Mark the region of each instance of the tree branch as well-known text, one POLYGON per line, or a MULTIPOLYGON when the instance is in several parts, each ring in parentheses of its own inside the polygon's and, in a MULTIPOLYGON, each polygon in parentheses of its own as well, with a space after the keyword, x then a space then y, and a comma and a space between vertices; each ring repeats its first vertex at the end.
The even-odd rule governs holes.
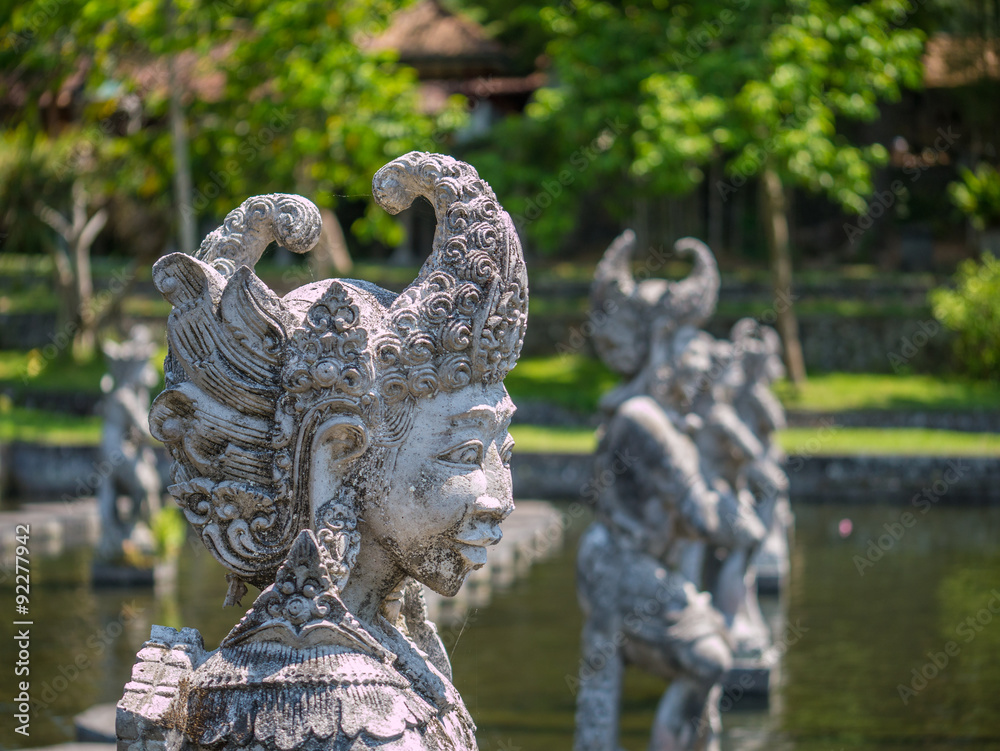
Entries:
POLYGON ((40 201, 36 201, 34 208, 34 213, 44 222, 57 232, 64 241, 70 242, 71 227, 68 221, 56 210, 44 204, 40 201))
POLYGON ((89 248, 105 225, 108 218, 108 212, 103 208, 97 211, 87 222, 81 231, 77 243, 78 247, 85 251, 89 248))

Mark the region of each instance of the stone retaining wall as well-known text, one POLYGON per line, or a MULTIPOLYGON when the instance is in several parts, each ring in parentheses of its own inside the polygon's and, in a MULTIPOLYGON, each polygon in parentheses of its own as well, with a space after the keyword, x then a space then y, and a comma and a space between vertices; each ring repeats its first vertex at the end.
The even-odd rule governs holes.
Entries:
POLYGON ((936 411, 858 410, 835 412, 819 412, 796 410, 788 410, 786 414, 789 427, 815 428, 836 426, 841 427, 885 428, 918 428, 970 432, 1000 433, 1000 411, 942 410, 936 411))
MULTIPOLYGON (((786 466, 790 479, 793 504, 835 503, 870 504, 881 502, 895 504, 924 504, 958 506, 1000 504, 1000 458, 865 456, 790 456, 786 466)), ((554 499, 594 499, 602 484, 615 481, 613 477, 594 477, 592 473, 592 457, 587 454, 515 454, 512 466, 515 498, 524 496, 554 499)))
MULTIPOLYGON (((790 456, 787 465, 794 503, 848 503, 869 504, 877 502, 908 504, 919 498, 938 505, 1000 505, 1000 458, 899 457, 895 456, 790 456)), ((2 495, 26 501, 66 501, 94 494, 102 472, 110 470, 97 462, 97 447, 52 447, 29 444, 15 444, 8 448, 4 457, 8 484, 2 495)), ((592 456, 583 454, 546 454, 516 453, 512 465, 515 498, 593 500, 603 484, 614 482, 614 477, 595 478, 592 473, 592 456)), ((159 465, 166 486, 169 459, 162 449, 158 453, 159 465)))
MULTIPOLYGON (((915 372, 943 372, 950 363, 950 333, 936 325, 927 315, 923 318, 900 316, 843 316, 826 314, 799 316, 800 334, 807 369, 818 372, 842 371, 851 372, 895 372, 896 368, 905 367, 915 372), (925 331, 937 331, 928 337, 925 331)), ((530 356, 547 356, 564 352, 582 352, 592 355, 586 312, 570 313, 553 312, 534 316, 526 334, 524 354, 530 356)), ((54 341, 56 327, 55 314, 0 314, 0 349, 43 349, 54 341)), ((705 327, 714 336, 726 338, 739 316, 718 314, 705 327)), ((163 328, 163 316, 151 318, 131 318, 123 322, 124 327, 139 322, 158 331, 163 328)))

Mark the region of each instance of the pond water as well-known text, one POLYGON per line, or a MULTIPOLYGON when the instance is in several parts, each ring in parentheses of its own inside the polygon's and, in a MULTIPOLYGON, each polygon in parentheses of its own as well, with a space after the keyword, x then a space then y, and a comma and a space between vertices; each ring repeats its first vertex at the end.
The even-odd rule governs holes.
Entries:
MULTIPOLYGON (((724 748, 814 751, 859 748, 887 751, 918 746, 925 749, 1000 748, 1000 509, 934 509, 901 521, 902 508, 799 505, 791 577, 784 601, 767 603, 776 621, 784 621, 787 647, 769 712, 738 700, 724 715, 724 748), (843 520, 850 519, 853 530, 845 538, 843 520)), ((72 716, 95 703, 116 701, 151 623, 197 626, 210 644, 217 644, 239 615, 220 607, 226 586, 221 568, 199 547, 191 545, 182 557, 176 593, 155 598, 149 590, 94 590, 88 585, 89 557, 86 552, 32 562, 31 694, 46 705, 35 712, 28 740, 13 733, 13 627, 9 618, 0 624, 2 651, 0 747, 14 749, 73 740, 72 716)), ((567 546, 484 606, 442 629, 454 663, 456 683, 479 727, 480 748, 486 751, 571 749, 574 701, 570 680, 576 675, 580 624, 573 584, 575 541, 586 521, 578 521, 568 529, 567 546)), ((627 749, 644 749, 662 684, 630 669, 623 703, 621 745, 627 749)), ((0 602, 14 604, 10 580, 0 587, 0 602)))

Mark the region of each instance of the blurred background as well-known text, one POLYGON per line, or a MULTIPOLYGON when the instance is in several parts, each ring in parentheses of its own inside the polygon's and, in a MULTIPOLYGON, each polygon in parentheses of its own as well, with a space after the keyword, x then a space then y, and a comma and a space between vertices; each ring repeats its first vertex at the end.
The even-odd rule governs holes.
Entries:
MULTIPOLYGON (((279 294, 328 275, 363 278, 397 291, 411 281, 430 249, 434 214, 423 200, 394 218, 371 202, 371 177, 380 166, 411 149, 442 152, 470 162, 492 186, 522 235, 531 279, 531 315, 523 359, 507 380, 517 412, 515 478, 521 497, 547 497, 561 516, 525 534, 557 527, 559 540, 511 576, 490 574, 494 594, 452 611, 457 683, 481 728, 483 749, 570 747, 578 620, 573 592, 572 543, 587 518, 566 510, 583 493, 600 398, 617 380, 596 358, 589 338, 600 321, 587 300, 594 268, 609 242, 626 226, 637 232, 636 277, 681 277, 689 268, 672 254, 673 240, 691 234, 709 243, 722 271, 721 301, 708 331, 725 337, 736 320, 749 315, 779 329, 788 377, 776 386, 790 419, 778 438, 787 453, 799 529, 792 555, 791 589, 773 607, 778 631, 801 621, 811 632, 789 648, 769 709, 726 712, 729 748, 953 747, 1000 748, 1000 688, 995 623, 913 698, 899 691, 989 599, 999 578, 1000 399, 1000 4, 994 0, 711 0, 700 2, 273 0, 33 0, 0 6, 0 490, 4 560, 13 560, 14 526, 30 512, 38 525, 36 606, 45 614, 35 647, 40 687, 63 675, 66 686, 42 706, 31 739, 5 733, 0 742, 14 749, 71 740, 74 716, 96 702, 115 702, 150 623, 201 627, 218 640, 233 620, 206 575, 213 565, 170 507, 150 523, 151 550, 185 552, 173 596, 147 589, 95 590, 89 568, 97 533, 92 499, 102 481, 100 403, 113 388, 107 344, 127 340, 136 323, 149 327, 155 351, 149 362, 161 379, 167 305, 151 286, 150 267, 165 252, 190 251, 249 195, 300 192, 321 207, 325 229, 319 249, 302 258, 275 247, 256 271, 279 294), (877 542, 905 509, 922 509, 931 516, 886 549, 877 542), (81 654, 91 662, 70 681, 64 669, 81 654), (510 662, 510 643, 543 645, 510 662)), ((624 746, 641 748, 662 686, 638 677, 626 697, 624 746)), ((4 563, 2 591, 13 602, 12 568, 4 563)), ((14 678, 0 677, 5 716, 14 678)))

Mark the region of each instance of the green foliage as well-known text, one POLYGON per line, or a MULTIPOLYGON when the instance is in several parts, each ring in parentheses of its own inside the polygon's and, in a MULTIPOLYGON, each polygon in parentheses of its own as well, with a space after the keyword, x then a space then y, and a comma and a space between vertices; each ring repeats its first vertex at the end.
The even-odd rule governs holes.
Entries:
POLYGON ((776 171, 785 183, 825 195, 848 210, 862 213, 872 188, 872 167, 887 160, 883 145, 853 145, 844 133, 844 123, 877 117, 879 101, 898 99, 901 87, 921 84, 922 33, 904 27, 912 5, 901 0, 877 0, 858 4, 844 0, 789 0, 758 5, 745 0, 717 0, 684 5, 576 0, 554 4, 531 0, 520 5, 508 23, 526 25, 530 7, 548 39, 544 52, 551 63, 551 87, 540 90, 524 116, 501 124, 500 147, 475 156, 484 176, 495 184, 519 222, 543 249, 553 249, 572 225, 580 198, 612 185, 604 205, 615 216, 627 211, 634 196, 687 193, 705 179, 704 165, 718 160, 729 177, 712 187, 725 198, 766 165, 776 171))
POLYGON ((972 377, 1000 381, 1000 261, 988 253, 983 255, 980 263, 970 259, 961 264, 955 276, 953 288, 940 288, 932 291, 930 297, 935 317, 943 324, 956 332, 954 350, 956 365, 972 377))
POLYGON ((187 531, 187 524, 181 511, 172 505, 160 509, 152 518, 150 522, 150 528, 156 548, 156 556, 160 559, 176 559, 184 545, 187 531))
MULTIPOLYGON (((397 4, 381 0, 348 0, 333 5, 317 0, 226 0, 202 4, 193 0, 138 0, 126 7, 104 0, 30 0, 17 5, 10 17, 0 23, 0 68, 13 71, 25 94, 26 106, 4 125, 8 130, 24 123, 30 132, 46 132, 46 120, 37 103, 58 93, 63 83, 82 70, 87 72, 80 122, 66 134, 81 149, 98 146, 112 158, 129 160, 128 169, 115 169, 103 160, 94 169, 120 190, 122 180, 142 199, 170 204, 174 165, 169 128, 169 91, 164 83, 167 57, 180 55, 178 69, 195 78, 194 90, 183 91, 194 183, 191 212, 214 221, 252 194, 302 191, 323 207, 332 208, 341 195, 367 196, 373 171, 390 159, 414 148, 430 149, 464 120, 460 97, 435 117, 420 112, 415 71, 397 63, 391 54, 365 52, 364 43, 384 29, 397 4), (137 122, 120 122, 129 99, 142 104, 137 122)), ((353 229, 363 235, 393 242, 400 230, 381 210, 371 206, 353 229)))
POLYGON ((1000 226, 1000 172, 989 163, 983 162, 978 165, 975 171, 962 167, 960 171, 960 180, 948 184, 948 194, 952 201, 980 232, 990 227, 1000 226))

